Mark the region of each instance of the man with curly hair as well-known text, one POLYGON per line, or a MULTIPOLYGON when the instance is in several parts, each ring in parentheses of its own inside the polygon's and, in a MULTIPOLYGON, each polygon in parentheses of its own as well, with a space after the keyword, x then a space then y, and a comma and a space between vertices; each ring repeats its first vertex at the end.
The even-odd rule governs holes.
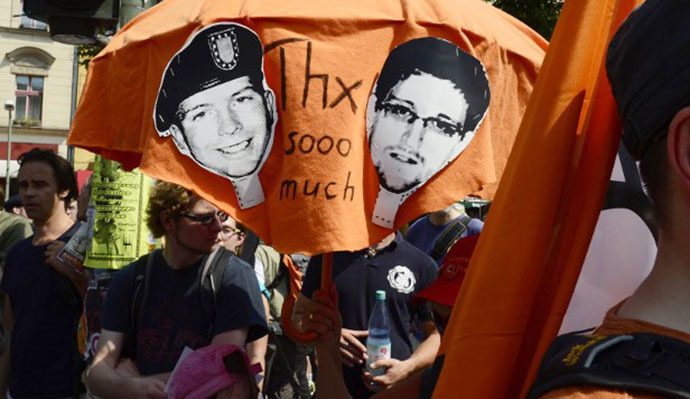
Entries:
POLYGON ((158 180, 152 188, 147 211, 147 225, 155 237, 164 237, 165 245, 163 250, 157 250, 121 270, 114 278, 103 309, 103 329, 100 336, 99 348, 87 378, 87 384, 91 392, 104 398, 165 398, 165 384, 185 347, 195 349, 212 344, 228 344, 242 347, 266 334, 267 328, 255 275, 251 267, 235 256, 230 257, 226 264, 217 266, 224 268, 215 286, 213 312, 206 311, 203 285, 207 260, 219 243, 221 224, 228 217, 215 206, 187 189, 158 180))

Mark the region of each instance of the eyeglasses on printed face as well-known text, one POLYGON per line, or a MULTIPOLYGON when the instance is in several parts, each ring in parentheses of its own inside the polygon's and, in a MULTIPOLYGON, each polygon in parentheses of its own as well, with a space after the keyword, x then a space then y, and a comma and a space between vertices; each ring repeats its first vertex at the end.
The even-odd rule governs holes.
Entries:
POLYGON ((417 120, 421 120, 425 128, 429 128, 439 134, 451 137, 459 136, 464 137, 464 130, 463 125, 449 119, 448 120, 435 116, 433 116, 422 118, 411 108, 404 104, 399 102, 391 102, 385 101, 381 106, 385 113, 389 114, 402 121, 411 125, 417 120))
POLYGON ((221 223, 225 222, 228 218, 227 214, 223 212, 218 212, 216 213, 212 213, 200 215, 197 215, 189 213, 182 213, 181 215, 190 219, 201 225, 207 225, 211 224, 216 220, 221 223))

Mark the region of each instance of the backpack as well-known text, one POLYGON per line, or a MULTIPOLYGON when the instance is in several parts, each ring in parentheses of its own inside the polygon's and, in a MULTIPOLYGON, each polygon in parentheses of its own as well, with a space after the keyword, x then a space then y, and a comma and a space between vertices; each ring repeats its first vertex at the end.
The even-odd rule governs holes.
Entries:
POLYGON ((615 389, 623 389, 661 395, 665 397, 690 399, 690 344, 667 336, 645 333, 606 336, 576 332, 557 337, 547 351, 540 367, 537 378, 530 391, 527 399, 536 399, 553 390, 568 386, 593 386, 615 389))
POLYGON ((462 235, 467 229, 471 219, 467 214, 462 214, 459 219, 449 225, 441 234, 434 244, 431 251, 430 255, 437 263, 444 257, 452 246, 460 239, 462 235))
MULTIPOLYGON (((150 290, 152 281, 151 275, 156 256, 161 256, 161 250, 157 249, 148 254, 141 257, 135 263, 135 271, 134 286, 129 320, 130 324, 127 336, 127 358, 136 359, 136 336, 137 326, 141 321, 150 290)), ((200 290, 202 309, 210 320, 214 320, 216 315, 218 291, 226 266, 235 259, 233 253, 220 246, 213 252, 202 259, 203 265, 201 270, 200 285, 200 290)), ((214 325, 213 321, 209 326, 206 336, 210 343, 213 333, 214 325)))

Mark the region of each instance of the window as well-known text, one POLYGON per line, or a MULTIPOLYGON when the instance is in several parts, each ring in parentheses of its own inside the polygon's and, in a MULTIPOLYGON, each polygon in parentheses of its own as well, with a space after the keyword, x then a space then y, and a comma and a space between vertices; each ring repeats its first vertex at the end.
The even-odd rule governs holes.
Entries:
MULTIPOLYGON (((45 31, 49 29, 46 23, 32 19, 22 13, 20 21, 20 28, 43 30, 45 31)), ((24 0, 21 1, 22 7, 23 11, 23 6, 24 0)))
POLYGON ((41 30, 45 31, 48 30, 47 24, 43 22, 35 20, 30 18, 25 15, 22 15, 21 18, 20 22, 20 26, 21 28, 41 30))
POLYGON ((16 75, 16 110, 15 119, 20 125, 35 126, 40 124, 42 109, 42 101, 44 81, 44 77, 34 76, 30 76, 16 75))

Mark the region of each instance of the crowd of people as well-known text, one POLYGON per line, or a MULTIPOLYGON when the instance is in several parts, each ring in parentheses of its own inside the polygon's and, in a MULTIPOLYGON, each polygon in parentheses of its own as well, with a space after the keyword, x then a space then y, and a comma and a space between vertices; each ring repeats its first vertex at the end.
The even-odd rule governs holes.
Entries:
MULTIPOLYGON (((269 398, 310 398, 318 364, 312 345, 297 342, 284 332, 281 319, 283 301, 290 293, 290 281, 297 279, 304 285, 294 310, 298 329, 310 327, 299 320, 304 305, 319 287, 321 258, 295 254, 283 255, 263 243, 245 227, 193 192, 171 183, 156 180, 149 195, 146 223, 153 237, 162 239, 163 245, 115 273, 100 313, 100 334, 97 351, 84 368, 77 335, 88 282, 96 272, 88 267, 75 268, 61 261, 57 254, 83 224, 77 217, 85 218, 91 180, 87 181, 79 194, 74 173, 68 161, 50 150, 35 149, 21 155, 18 178, 20 201, 14 204, 26 217, 3 211, 1 236, 5 271, 0 287, 5 295, 4 320, 7 341, 2 357, 2 389, 14 398, 50 397, 69 398, 83 394, 105 398, 189 398, 215 377, 195 370, 218 356, 234 360, 221 363, 239 377, 226 389, 218 389, 227 398, 260 393, 269 398), (68 212, 74 202, 81 208, 74 212, 68 212), (181 354, 204 348, 185 357, 181 354)), ((482 222, 467 216, 459 204, 416 220, 409 232, 419 243, 406 241, 400 232, 391 234, 379 243, 361 251, 336 253, 334 278, 343 307, 339 310, 346 322, 342 332, 348 389, 362 398, 393 385, 433 362, 440 340, 433 308, 424 300, 413 303, 414 296, 435 283, 438 266, 430 254, 445 253, 459 239, 480 233, 482 222), (387 371, 375 378, 362 368, 367 356, 364 344, 374 291, 381 289, 387 291, 392 319, 392 357, 375 366, 387 371)))
MULTIPOLYGON (((78 332, 87 300, 85 292, 96 271, 63 263, 58 254, 85 221, 89 187, 78 188, 72 165, 53 151, 34 149, 19 157, 18 192, 0 213, 0 289, 3 294, 3 336, 0 360, 0 394, 16 399, 71 398, 320 398, 430 398, 444 361, 438 354, 441 339, 484 222, 468 216, 458 203, 424 216, 365 249, 332 253, 332 285, 323 291, 320 281, 325 255, 280 254, 209 201, 187 189, 168 182, 156 181, 151 189, 146 214, 146 227, 164 244, 115 273, 100 312, 101 331, 95 355, 85 360, 78 332), (368 324, 379 292, 383 292, 390 317, 390 357, 368 364, 368 324), (290 315, 282 314, 284 302, 302 285, 290 315), (291 331, 316 337, 303 343, 291 331)), ((649 0, 633 12, 613 38, 608 50, 607 73, 624 122, 624 143, 637 161, 659 223, 658 253, 652 273, 630 298, 623 298, 592 334, 570 334, 557 338, 546 356, 529 398, 602 398, 689 397, 690 369, 687 365, 690 338, 688 248, 690 201, 690 75, 683 55, 690 42, 690 30, 684 28, 690 5, 682 0, 649 0)))

